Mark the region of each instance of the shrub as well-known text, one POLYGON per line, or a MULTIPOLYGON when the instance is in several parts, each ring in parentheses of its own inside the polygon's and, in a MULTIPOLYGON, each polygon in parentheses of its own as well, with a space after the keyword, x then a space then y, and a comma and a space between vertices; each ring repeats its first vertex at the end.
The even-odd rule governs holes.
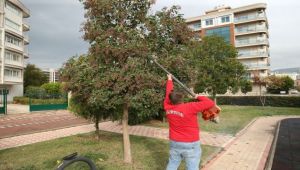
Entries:
MULTIPOLYGON (((63 99, 31 99, 31 104, 62 104, 67 102, 67 100, 62 98, 63 99)), ((29 98, 27 97, 18 96, 13 98, 13 103, 17 104, 21 104, 28 105, 29 103, 29 98)))
POLYGON ((29 98, 27 97, 19 96, 15 96, 17 97, 13 97, 13 103, 17 104, 21 104, 28 105, 29 103, 29 98))
POLYGON ((61 83, 46 83, 41 86, 41 87, 45 89, 48 95, 53 96, 60 96, 62 93, 62 87, 61 83))
MULTIPOLYGON (((218 98, 217 96, 218 102, 218 104, 223 105, 235 105, 254 106, 261 106, 260 97, 261 96, 219 96, 218 98)), ((266 99, 265 106, 286 107, 300 107, 300 96, 266 96, 266 99)))
POLYGON ((46 94, 46 90, 44 88, 33 86, 28 86, 25 91, 26 91, 25 94, 26 98, 27 97, 39 99, 45 98, 46 94))

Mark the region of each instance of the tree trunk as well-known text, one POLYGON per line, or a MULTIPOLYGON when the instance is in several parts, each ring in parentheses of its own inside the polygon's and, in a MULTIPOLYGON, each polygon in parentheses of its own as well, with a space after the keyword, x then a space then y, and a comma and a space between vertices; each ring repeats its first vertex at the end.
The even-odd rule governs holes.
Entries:
POLYGON ((124 162, 127 163, 132 163, 131 150, 130 146, 130 142, 128 128, 128 103, 124 103, 123 110, 123 117, 122 121, 123 131, 123 137, 124 153, 124 162))
POLYGON ((96 137, 99 141, 100 140, 100 136, 99 125, 99 118, 100 117, 96 116, 95 123, 96 132, 95 130, 96 137))

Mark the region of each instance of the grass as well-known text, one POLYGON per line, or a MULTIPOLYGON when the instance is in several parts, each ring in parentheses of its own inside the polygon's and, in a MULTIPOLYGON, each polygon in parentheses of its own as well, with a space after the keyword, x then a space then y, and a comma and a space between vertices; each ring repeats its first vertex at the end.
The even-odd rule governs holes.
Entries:
MULTIPOLYGON (((156 170, 165 169, 168 158, 168 141, 143 137, 134 136, 130 136, 133 159, 133 164, 130 165, 123 163, 123 154, 122 135, 108 132, 101 132, 101 137, 100 141, 95 138, 94 133, 85 134, 72 136, 25 146, 3 150, 0 151, 0 169, 3 170, 53 170, 58 166, 58 162, 63 157, 74 152, 77 152, 81 155, 88 157, 93 160, 99 170, 120 170, 118 169, 127 170, 135 169, 148 170, 146 169, 156 170)), ((202 160, 205 160, 210 155, 215 152, 219 148, 208 146, 202 146, 203 152, 202 160)), ((69 170, 86 169, 81 163, 77 165, 69 168, 69 170)), ((181 165, 181 170, 184 170, 184 165, 181 165)))
MULTIPOLYGON (((219 124, 215 124, 208 121, 205 121, 201 118, 201 114, 199 114, 199 122, 201 129, 202 130, 212 132, 224 133, 229 134, 235 134, 248 124, 250 121, 257 117, 262 116, 285 115, 300 115, 300 108, 282 107, 270 107, 248 106, 229 106, 225 105, 220 107, 223 109, 220 115, 221 122, 219 124)), ((145 125, 159 127, 166 128, 168 127, 168 123, 164 123, 160 121, 151 121, 144 124, 145 125)))

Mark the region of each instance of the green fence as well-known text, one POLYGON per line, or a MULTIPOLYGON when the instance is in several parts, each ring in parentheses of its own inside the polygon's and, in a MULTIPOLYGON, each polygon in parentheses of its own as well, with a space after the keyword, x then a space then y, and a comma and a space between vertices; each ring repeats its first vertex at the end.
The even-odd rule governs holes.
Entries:
POLYGON ((29 108, 30 112, 35 111, 53 110, 58 110, 67 109, 68 107, 68 102, 66 94, 65 96, 49 96, 45 98, 39 99, 29 98, 29 108))
POLYGON ((0 89, 0 114, 7 114, 7 96, 9 92, 7 89, 0 89))

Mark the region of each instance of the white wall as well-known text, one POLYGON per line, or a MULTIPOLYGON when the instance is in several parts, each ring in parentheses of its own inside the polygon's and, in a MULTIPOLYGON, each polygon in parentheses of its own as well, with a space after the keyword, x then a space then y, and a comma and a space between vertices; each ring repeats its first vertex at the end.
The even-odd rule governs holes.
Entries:
POLYGON ((23 86, 22 84, 18 85, 12 85, 8 87, 9 92, 8 97, 8 102, 12 102, 13 101, 13 97, 18 96, 23 96, 23 89, 24 91, 23 86))

